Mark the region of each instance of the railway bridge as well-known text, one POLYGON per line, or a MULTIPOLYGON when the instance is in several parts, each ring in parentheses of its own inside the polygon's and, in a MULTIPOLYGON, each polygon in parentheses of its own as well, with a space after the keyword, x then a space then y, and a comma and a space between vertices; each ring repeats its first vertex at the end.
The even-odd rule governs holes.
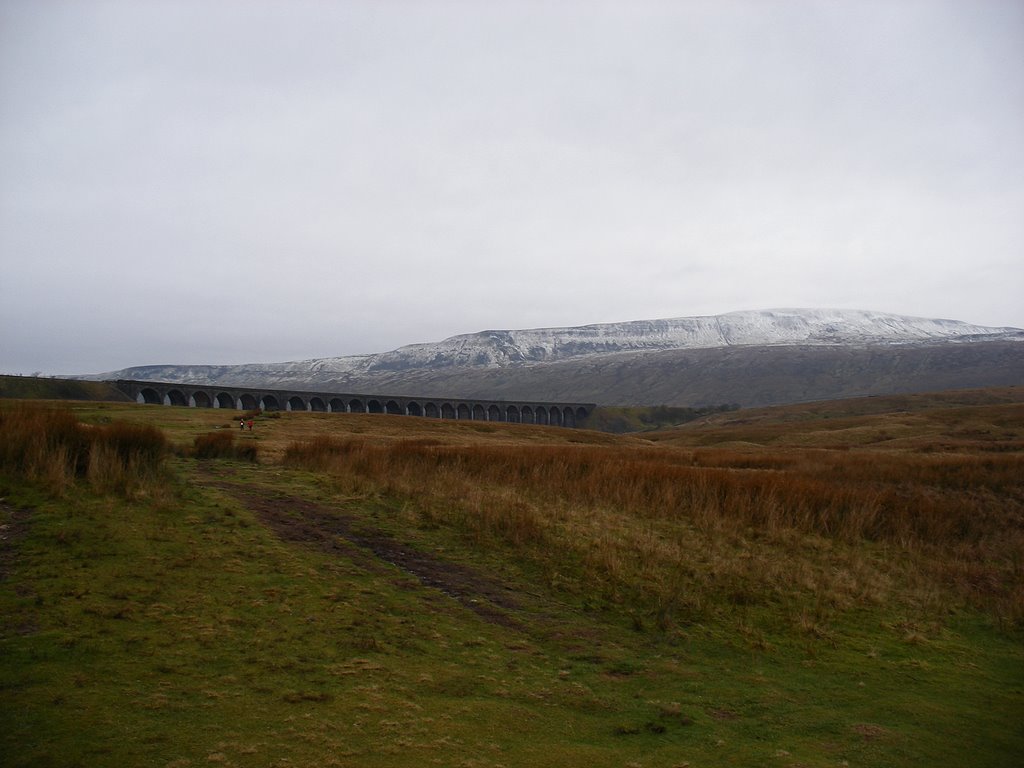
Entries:
POLYGON ((167 383, 130 380, 119 380, 114 383, 119 390, 140 403, 174 406, 222 408, 244 411, 255 410, 307 411, 337 413, 371 413, 409 415, 431 418, 516 423, 576 427, 596 406, 590 403, 518 401, 477 399, 391 396, 287 390, 264 388, 227 387, 214 385, 167 383))

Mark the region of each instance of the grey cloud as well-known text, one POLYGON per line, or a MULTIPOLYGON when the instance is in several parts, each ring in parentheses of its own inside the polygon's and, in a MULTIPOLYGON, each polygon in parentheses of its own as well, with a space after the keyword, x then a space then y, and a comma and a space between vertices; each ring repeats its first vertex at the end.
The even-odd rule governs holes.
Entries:
POLYGON ((1024 7, 1012 2, 690 2, 678 3, 146 2, 85 0, 72 3, 0 2, 0 253, 6 278, 0 286, 0 368, 81 373, 150 362, 242 362, 369 352, 486 327, 568 325, 785 305, 839 305, 963 319, 992 325, 1021 325, 1024 161, 1024 7), (159 310, 159 324, 137 320, 159 310))

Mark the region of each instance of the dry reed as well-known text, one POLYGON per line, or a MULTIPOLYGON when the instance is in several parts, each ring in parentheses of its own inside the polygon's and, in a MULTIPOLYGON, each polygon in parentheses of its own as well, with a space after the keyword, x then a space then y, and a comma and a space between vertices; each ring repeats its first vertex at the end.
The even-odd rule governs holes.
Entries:
POLYGON ((63 494, 81 478, 97 490, 105 492, 127 492, 155 475, 168 451, 167 440, 160 430, 152 426, 118 422, 96 426, 79 423, 70 411, 26 404, 3 409, 0 413, 0 467, 33 481, 39 482, 58 495, 63 494))
POLYGON ((807 542, 835 542, 853 552, 863 541, 928 554, 930 574, 968 599, 985 603, 1017 623, 1023 618, 1019 551, 1024 551, 1024 458, 1011 454, 975 456, 815 450, 749 452, 585 446, 450 446, 428 441, 399 441, 389 444, 322 437, 288 446, 284 462, 332 474, 351 487, 400 497, 427 523, 452 525, 480 536, 492 536, 518 547, 556 548, 579 561, 587 580, 610 599, 621 599, 623 590, 645 592, 657 624, 668 625, 673 615, 700 614, 711 590, 737 605, 779 599, 794 589, 817 593, 835 605, 884 600, 893 579, 862 559, 852 558, 836 567, 835 552, 801 553, 807 542), (780 561, 779 542, 793 550, 780 561))

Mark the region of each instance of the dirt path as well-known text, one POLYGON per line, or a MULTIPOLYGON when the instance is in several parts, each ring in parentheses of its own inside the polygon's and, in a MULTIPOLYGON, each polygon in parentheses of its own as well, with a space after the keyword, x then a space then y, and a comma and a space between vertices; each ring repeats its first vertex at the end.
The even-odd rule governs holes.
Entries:
POLYGON ((439 590, 489 622, 516 629, 524 629, 522 623, 508 614, 521 609, 509 588, 469 567, 448 561, 434 554, 409 548, 388 533, 353 517, 338 508, 317 504, 299 497, 285 495, 268 488, 244 486, 220 479, 210 478, 206 485, 228 493, 247 507, 282 540, 312 546, 324 552, 344 556, 373 573, 388 574, 390 565, 417 579, 424 586, 439 590))
MULTIPOLYGON (((0 582, 4 582, 14 574, 18 559, 18 545, 28 534, 30 519, 33 513, 32 509, 11 505, 4 499, 0 499, 0 582)), ((14 635, 32 635, 39 631, 39 625, 30 615, 23 614, 16 620, 14 615, 0 614, 0 639, 14 635)), ((14 591, 17 596, 28 600, 37 598, 38 594, 31 584, 21 581, 14 586, 14 591)))
POLYGON ((6 579, 12 570, 16 555, 15 545, 27 535, 29 519, 32 513, 31 509, 14 506, 10 504, 4 499, 0 499, 0 581, 6 579))

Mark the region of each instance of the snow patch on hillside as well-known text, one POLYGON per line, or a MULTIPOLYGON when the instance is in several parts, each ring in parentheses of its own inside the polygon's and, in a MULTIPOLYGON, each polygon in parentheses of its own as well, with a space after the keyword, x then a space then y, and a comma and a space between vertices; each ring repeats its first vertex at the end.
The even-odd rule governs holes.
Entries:
POLYGON ((338 357, 280 363, 227 366, 144 366, 100 375, 94 378, 125 378, 182 382, 291 381, 351 375, 457 368, 498 368, 516 365, 529 365, 627 352, 699 349, 742 346, 819 345, 853 346, 918 344, 1003 339, 1024 341, 1024 329, 985 327, 953 320, 920 318, 861 310, 811 309, 777 309, 735 312, 714 316, 687 317, 567 327, 518 330, 490 330, 455 336, 437 342, 408 345, 382 354, 338 357))
MULTIPOLYGON (((462 367, 500 367, 512 364, 549 362, 579 357, 631 351, 716 348, 729 346, 901 344, 942 340, 959 340, 1003 334, 1017 329, 993 329, 950 320, 923 319, 868 311, 817 309, 780 309, 736 312, 720 315, 527 330, 494 330, 451 337, 440 342, 405 346, 364 360, 368 371, 397 371, 415 368, 462 367)), ((347 368, 346 358, 336 358, 328 364, 347 368)))

